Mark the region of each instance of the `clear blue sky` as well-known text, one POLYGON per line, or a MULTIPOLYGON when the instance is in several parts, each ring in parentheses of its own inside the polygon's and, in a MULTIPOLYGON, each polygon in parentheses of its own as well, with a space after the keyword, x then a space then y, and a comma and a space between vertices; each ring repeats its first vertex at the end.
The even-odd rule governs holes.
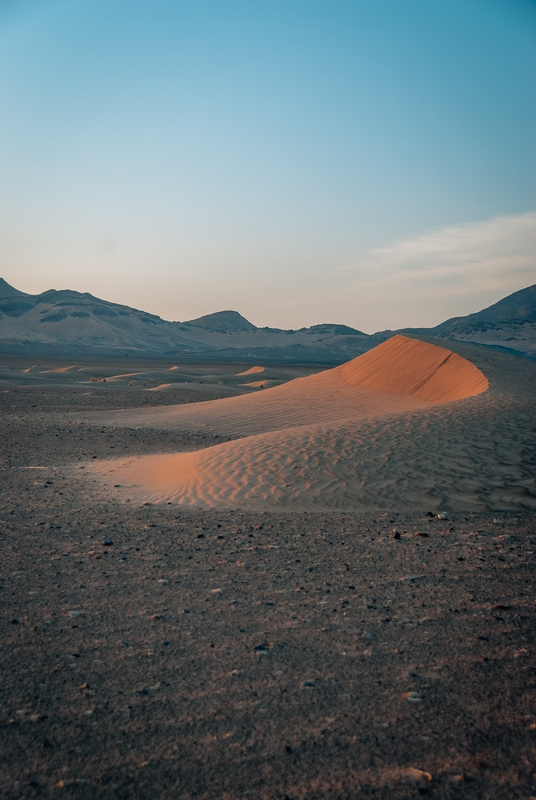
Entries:
POLYGON ((27 292, 71 287, 179 320, 226 308, 235 308, 257 324, 294 327, 332 320, 370 331, 404 325, 426 325, 478 309, 536 280, 536 7, 534 0, 195 0, 0 0, 0 276, 27 292))

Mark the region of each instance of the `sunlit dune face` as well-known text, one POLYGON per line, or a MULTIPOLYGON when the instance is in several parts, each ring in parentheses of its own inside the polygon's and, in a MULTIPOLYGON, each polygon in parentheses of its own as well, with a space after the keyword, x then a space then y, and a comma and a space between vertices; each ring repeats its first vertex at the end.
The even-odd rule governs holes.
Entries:
POLYGON ((396 335, 388 341, 336 369, 349 385, 371 388, 377 391, 414 396, 431 403, 444 403, 477 395, 487 390, 489 382, 484 375, 475 365, 458 355, 444 348, 400 335, 396 335))

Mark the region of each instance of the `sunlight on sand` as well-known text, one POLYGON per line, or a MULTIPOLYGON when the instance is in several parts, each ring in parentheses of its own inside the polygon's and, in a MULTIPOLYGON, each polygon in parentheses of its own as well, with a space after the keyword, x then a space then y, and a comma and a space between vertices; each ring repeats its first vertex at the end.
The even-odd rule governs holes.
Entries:
MULTIPOLYGON (((373 350, 337 368, 289 382, 260 393, 188 405, 96 414, 86 418, 101 424, 191 430, 207 429, 235 436, 235 440, 197 451, 116 459, 89 465, 89 472, 120 500, 159 503, 170 502, 194 507, 305 510, 311 509, 336 510, 391 508, 436 509, 452 506, 468 510, 496 508, 536 507, 535 478, 526 475, 519 449, 514 447, 519 426, 529 426, 532 413, 525 397, 488 392, 488 379, 472 362, 444 348, 398 335, 373 350)), ((533 367, 514 359, 512 376, 493 365, 506 357, 487 351, 485 359, 507 385, 533 367)))

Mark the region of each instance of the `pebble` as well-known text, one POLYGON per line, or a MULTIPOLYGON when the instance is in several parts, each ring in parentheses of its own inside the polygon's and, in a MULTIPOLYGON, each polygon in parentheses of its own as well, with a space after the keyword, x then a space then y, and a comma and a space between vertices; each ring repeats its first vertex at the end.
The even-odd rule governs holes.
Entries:
POLYGON ((410 782, 418 785, 419 786, 424 787, 432 781, 432 775, 428 772, 426 772, 416 768, 408 767, 403 772, 403 777, 407 779, 410 782))
POLYGON ((102 541, 103 546, 112 546, 113 544, 113 543, 112 539, 106 538, 102 541))
POLYGON ((80 610, 71 610, 69 613, 69 615, 73 618, 78 618, 82 616, 83 616, 83 612, 80 610))
POLYGON ((407 701, 415 703, 423 701, 422 700, 422 698, 418 692, 414 691, 409 691, 411 692, 407 692, 403 695, 407 701))
POLYGON ((63 779, 57 783, 58 788, 63 788, 74 785, 79 784, 77 785, 82 785, 86 784, 86 779, 63 779))
POLYGON ((393 528, 392 534, 392 538, 396 540, 400 540, 401 536, 400 532, 398 530, 394 529, 393 528))
POLYGON ((260 644, 256 646, 255 645, 254 650, 257 655, 267 655, 269 651, 269 645, 265 644, 260 644))
POLYGON ((304 687, 309 688, 316 688, 316 684, 314 681, 308 680, 303 683, 304 687))

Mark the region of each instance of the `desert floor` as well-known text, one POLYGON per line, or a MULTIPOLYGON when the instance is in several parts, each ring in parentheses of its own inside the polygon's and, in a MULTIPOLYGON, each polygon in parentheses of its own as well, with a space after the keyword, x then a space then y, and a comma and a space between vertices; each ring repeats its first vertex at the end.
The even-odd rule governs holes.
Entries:
MULTIPOLYGON (((530 798, 536 796, 535 616, 534 565, 536 530, 534 511, 520 509, 503 513, 450 513, 444 521, 427 515, 428 507, 407 514, 396 508, 369 513, 206 510, 163 504, 119 503, 95 492, 77 469, 92 460, 199 449, 227 438, 220 433, 103 427, 69 416, 72 411, 89 412, 207 400, 247 391, 231 368, 189 367, 188 382, 165 378, 170 365, 77 365, 54 363, 33 364, 4 358, 0 369, 1 493, 0 505, 2 630, 0 640, 1 796, 7 798, 53 797, 94 798, 411 798, 530 798), (107 379, 134 372, 143 374, 113 381, 107 379)), ((309 372, 280 369, 271 373, 274 383, 309 372)))

